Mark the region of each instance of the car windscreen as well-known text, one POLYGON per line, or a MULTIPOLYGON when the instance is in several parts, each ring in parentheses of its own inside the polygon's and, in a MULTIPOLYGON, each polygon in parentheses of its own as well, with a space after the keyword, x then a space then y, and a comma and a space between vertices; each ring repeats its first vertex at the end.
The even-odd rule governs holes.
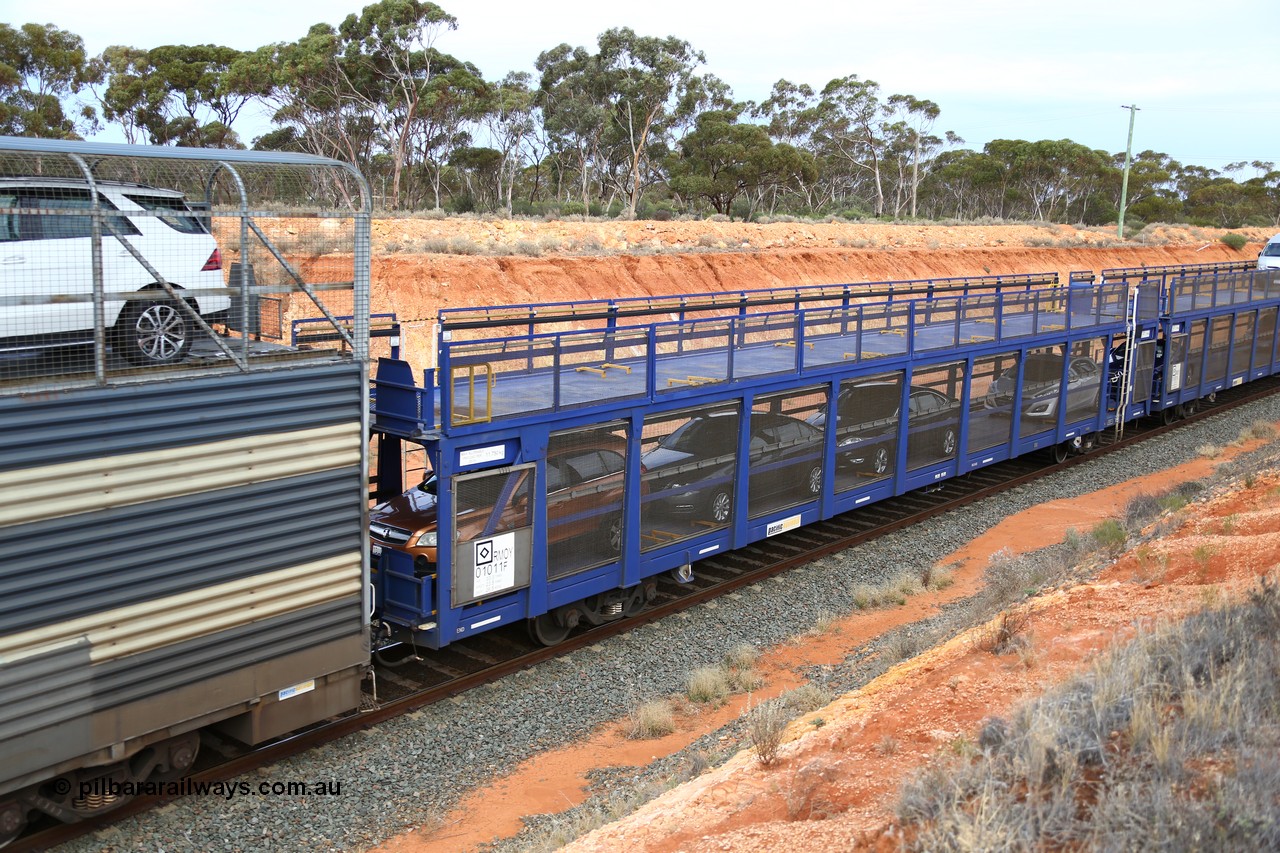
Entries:
POLYGON ((1280 257, 1280 241, 1275 241, 1267 244, 1261 254, 1268 257, 1280 257))
POLYGON ((156 213, 159 220, 180 233, 191 234, 208 233, 201 219, 194 215, 181 198, 132 194, 127 194, 128 198, 146 210, 156 213))

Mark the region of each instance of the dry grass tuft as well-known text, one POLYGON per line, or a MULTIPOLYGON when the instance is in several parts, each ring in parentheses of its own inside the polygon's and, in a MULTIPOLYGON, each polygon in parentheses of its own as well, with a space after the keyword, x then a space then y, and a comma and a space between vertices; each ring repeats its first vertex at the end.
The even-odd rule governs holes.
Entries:
POLYGON ((1219 602, 1180 623, 1146 633, 1097 659, 1090 670, 1016 710, 1011 720, 988 721, 977 741, 982 753, 953 745, 954 759, 934 762, 903 789, 897 809, 911 850, 1008 849, 1013 838, 1019 849, 1251 849, 1280 850, 1280 764, 1273 759, 1280 749, 1280 585, 1275 575, 1262 581, 1245 601, 1223 607, 1219 602))
POLYGON ((700 704, 711 704, 718 705, 724 702, 730 692, 729 680, 725 671, 720 667, 701 667, 690 673, 687 682, 686 694, 692 702, 700 704))
POLYGON ((647 739, 665 736, 675 731, 675 717, 670 705, 666 700, 655 699, 643 703, 632 710, 629 717, 628 736, 633 739, 647 739))

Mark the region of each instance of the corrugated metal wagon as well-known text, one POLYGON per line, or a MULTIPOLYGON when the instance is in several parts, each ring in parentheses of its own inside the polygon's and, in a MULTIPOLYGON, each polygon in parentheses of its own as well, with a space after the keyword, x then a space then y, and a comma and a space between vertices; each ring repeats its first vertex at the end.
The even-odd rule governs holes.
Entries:
POLYGON ((71 821, 118 806, 112 794, 82 794, 88 780, 136 781, 189 770, 205 726, 251 745, 357 706, 368 657, 367 484, 369 195, 362 176, 342 163, 298 154, 172 149, 4 138, 0 140, 0 843, 11 839, 36 812, 71 821), (324 317, 296 342, 286 331, 292 318, 324 317))

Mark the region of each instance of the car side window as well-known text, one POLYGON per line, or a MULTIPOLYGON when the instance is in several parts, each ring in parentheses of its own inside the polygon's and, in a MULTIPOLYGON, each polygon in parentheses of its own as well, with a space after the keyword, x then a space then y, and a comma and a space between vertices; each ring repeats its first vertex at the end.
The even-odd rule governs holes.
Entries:
MULTIPOLYGON (((21 215, 18 239, 69 239, 90 237, 92 233, 92 220, 89 214, 92 206, 89 192, 70 189, 44 189, 22 194, 22 207, 31 209, 72 211, 67 213, 30 213, 21 215)), ((140 232, 122 215, 109 213, 104 222, 103 237, 109 237, 113 234, 120 236, 136 235, 140 232)), ((106 211, 116 211, 115 207, 108 199, 99 196, 99 205, 106 211)))
POLYGON ((925 391, 911 397, 914 405, 915 413, 922 415, 939 411, 945 407, 937 395, 931 392, 925 391))
POLYGON ((625 468, 625 457, 621 454, 614 451, 604 450, 600 452, 601 460, 604 466, 605 473, 610 475, 622 473, 625 468))
POLYGON ((568 487, 569 483, 567 474, 560 463, 554 462, 548 459, 547 468, 547 483, 546 487, 548 492, 554 492, 562 490, 568 487))
POLYGON ((146 210, 157 214, 157 218, 167 226, 181 233, 190 234, 209 233, 200 218, 195 217, 182 199, 168 197, 128 194, 128 198, 146 210))
POLYGON ((23 216, 14 210, 19 206, 17 195, 10 193, 0 193, 0 242, 10 242, 22 239, 20 229, 23 216))
POLYGON ((794 443, 799 441, 804 437, 798 423, 790 422, 786 422, 779 425, 776 429, 777 443, 794 443))
POLYGON ((578 481, 589 481, 604 476, 607 472, 598 451, 592 450, 566 458, 565 465, 575 474, 578 481))

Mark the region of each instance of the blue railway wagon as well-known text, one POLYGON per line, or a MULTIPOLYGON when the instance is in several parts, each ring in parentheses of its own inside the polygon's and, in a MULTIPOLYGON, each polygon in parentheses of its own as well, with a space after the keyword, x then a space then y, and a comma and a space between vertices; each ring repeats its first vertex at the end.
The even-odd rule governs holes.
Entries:
POLYGON ((41 196, 0 199, 10 262, 0 274, 0 315, 23 335, 0 340, 0 845, 12 839, 35 813, 69 822, 106 812, 129 799, 128 785, 156 777, 176 779, 190 769, 207 726, 251 745, 356 708, 368 662, 367 482, 369 193, 359 173, 338 162, 304 155, 180 149, 0 138, 0 175, 18 184, 40 175, 41 196), (140 296, 150 305, 169 307, 167 333, 183 345, 144 367, 119 352, 122 335, 100 306, 140 296), (299 240, 352 258, 344 281, 322 281, 293 267, 272 240, 279 212, 287 208, 299 240), (327 312, 330 341, 315 349, 272 343, 270 315, 292 294, 327 312), (167 206, 133 212, 129 224, 106 210, 94 187, 101 181, 168 199, 167 206), (156 269, 190 236, 206 247, 195 259, 212 281, 168 281, 156 269), (66 305, 97 305, 73 340, 37 336, 66 305), (128 281, 121 272, 126 250, 151 277, 128 281), (46 261, 38 276, 21 267, 24 255, 46 261), (195 307, 220 301, 231 310, 198 314, 195 307), (149 247, 134 239, 141 230, 161 235, 149 247), (224 275, 221 254, 240 259, 224 275), (150 282, 136 294, 115 292, 150 282), (354 322, 333 322, 344 311, 354 322))
POLYGON ((1280 270, 1246 270, 1171 276, 1164 287, 1160 363, 1154 391, 1163 411, 1183 412, 1195 406, 1198 400, 1213 396, 1219 391, 1277 372, 1276 333, 1277 312, 1280 307, 1280 270))
POLYGON ((688 573, 696 560, 897 494, 930 485, 1022 453, 1049 449, 1060 455, 1089 448, 1100 430, 1149 411, 1151 377, 1125 372, 1118 392, 1109 374, 1111 353, 1128 339, 1153 343, 1159 332, 1160 285, 1076 282, 1061 288, 1053 275, 1020 282, 977 279, 691 295, 665 300, 496 307, 442 315, 438 367, 417 380, 406 363, 388 359, 380 363, 372 428, 379 444, 378 498, 392 498, 372 512, 375 602, 381 644, 406 640, 431 648, 500 625, 529 620, 537 638, 554 643, 575 626, 633 613, 644 605, 658 572, 688 573), (428 479, 401 497, 399 456, 404 442, 422 446, 430 460, 428 479), (482 339, 464 335, 503 325, 520 333, 482 339), (410 503, 422 511, 415 523, 405 509, 410 503))

